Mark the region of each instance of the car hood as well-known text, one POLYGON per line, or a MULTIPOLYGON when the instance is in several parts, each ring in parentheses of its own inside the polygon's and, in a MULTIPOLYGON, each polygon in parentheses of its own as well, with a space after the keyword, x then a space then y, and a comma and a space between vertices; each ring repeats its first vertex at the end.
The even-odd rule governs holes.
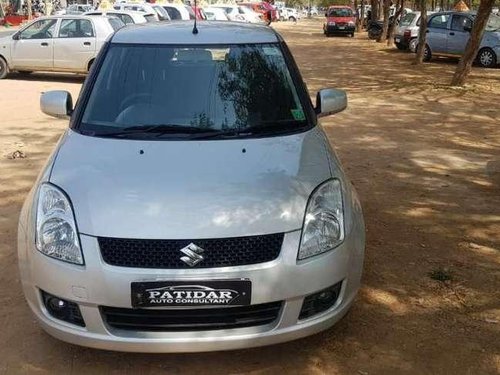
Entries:
POLYGON ((301 228, 308 197, 317 185, 331 177, 324 133, 317 127, 306 132, 292 135, 256 139, 188 141, 146 141, 90 137, 68 130, 62 139, 49 181, 65 190, 72 202, 79 232, 89 235, 106 237, 160 239, 197 239, 253 235, 293 231, 301 228))

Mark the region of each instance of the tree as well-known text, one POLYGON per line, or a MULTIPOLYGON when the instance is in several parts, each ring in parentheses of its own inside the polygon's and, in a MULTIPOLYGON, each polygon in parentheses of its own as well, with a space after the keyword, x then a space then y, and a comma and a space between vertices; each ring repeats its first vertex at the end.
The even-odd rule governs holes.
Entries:
POLYGON ((371 6, 370 20, 372 21, 376 21, 379 19, 378 8, 378 0, 370 0, 371 6))
POLYGON ((421 13, 420 26, 419 30, 418 43, 416 57, 414 63, 417 65, 422 64, 424 58, 424 54, 426 47, 427 22, 427 15, 426 0, 419 0, 419 6, 421 13))
POLYGON ((392 46, 394 38, 395 28, 396 30, 396 25, 404 9, 404 0, 399 0, 397 10, 394 16, 394 22, 391 22, 393 23, 389 25, 389 33, 387 41, 387 46, 392 46))
POLYGON ((481 0, 477 14, 472 27, 471 34, 466 46, 465 51, 459 62, 451 82, 451 86, 463 86, 472 69, 472 65, 477 55, 487 22, 492 10, 495 0, 481 0))
POLYGON ((376 41, 380 43, 386 40, 388 32, 390 17, 390 12, 391 0, 383 0, 383 23, 382 32, 380 38, 376 41))

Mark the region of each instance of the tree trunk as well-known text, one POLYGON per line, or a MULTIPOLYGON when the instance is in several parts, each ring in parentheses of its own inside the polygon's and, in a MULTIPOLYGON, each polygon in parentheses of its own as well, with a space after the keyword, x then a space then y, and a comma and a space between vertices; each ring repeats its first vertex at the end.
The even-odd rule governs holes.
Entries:
POLYGON ((387 46, 390 46, 389 47, 393 45, 394 36, 397 23, 403 11, 404 7, 404 0, 399 0, 398 5, 399 7, 396 12, 394 16, 394 20, 392 24, 389 27, 389 32, 387 42, 387 46))
POLYGON ((360 18, 358 10, 358 0, 354 0, 354 9, 356 17, 355 19, 356 25, 356 32, 360 32, 360 18))
POLYGON ((376 41, 380 43, 385 41, 387 37, 388 33, 389 22, 390 14, 390 10, 391 0, 383 0, 383 25, 381 37, 376 41))
POLYGON ((424 56, 425 48, 426 44, 427 24, 427 17, 426 0, 419 0, 419 6, 421 13, 420 26, 419 30, 418 43, 414 64, 418 65, 422 64, 424 56))
POLYGON ((373 21, 379 20, 378 19, 378 1, 376 0, 370 0, 371 6, 371 11, 370 20, 373 21))
POLYGON ((28 14, 27 17, 28 15, 28 20, 31 20, 32 18, 32 0, 27 0, 27 10, 28 14))
POLYGON ((361 5, 360 20, 361 30, 363 29, 363 25, 365 21, 365 0, 363 0, 361 1, 361 5))
POLYGON ((451 82, 451 86, 463 86, 467 77, 471 71, 473 63, 476 57, 484 32, 484 30, 493 7, 495 0, 481 0, 477 14, 472 27, 471 34, 466 46, 465 51, 459 62, 451 82))

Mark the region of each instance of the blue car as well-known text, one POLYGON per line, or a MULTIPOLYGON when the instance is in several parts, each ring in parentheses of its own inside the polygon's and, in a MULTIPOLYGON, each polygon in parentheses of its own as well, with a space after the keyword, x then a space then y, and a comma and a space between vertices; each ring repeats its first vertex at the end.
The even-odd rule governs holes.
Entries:
MULTIPOLYGON (((429 17, 428 26, 427 43, 425 48, 424 61, 428 61, 434 56, 460 57, 464 53, 473 23, 476 16, 476 12, 464 12, 450 11, 444 12, 436 13, 429 17)), ((480 45, 476 60, 479 65, 485 67, 495 67, 500 61, 500 16, 492 14, 488 21, 483 38, 480 45)))

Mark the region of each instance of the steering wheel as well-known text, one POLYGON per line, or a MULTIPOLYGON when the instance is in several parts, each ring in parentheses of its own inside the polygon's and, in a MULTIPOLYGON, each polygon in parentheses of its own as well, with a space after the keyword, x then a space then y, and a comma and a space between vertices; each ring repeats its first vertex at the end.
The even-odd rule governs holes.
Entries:
POLYGON ((132 105, 136 104, 149 102, 153 96, 149 93, 134 93, 129 95, 124 99, 120 105, 119 109, 119 113, 123 112, 124 110, 132 105))

